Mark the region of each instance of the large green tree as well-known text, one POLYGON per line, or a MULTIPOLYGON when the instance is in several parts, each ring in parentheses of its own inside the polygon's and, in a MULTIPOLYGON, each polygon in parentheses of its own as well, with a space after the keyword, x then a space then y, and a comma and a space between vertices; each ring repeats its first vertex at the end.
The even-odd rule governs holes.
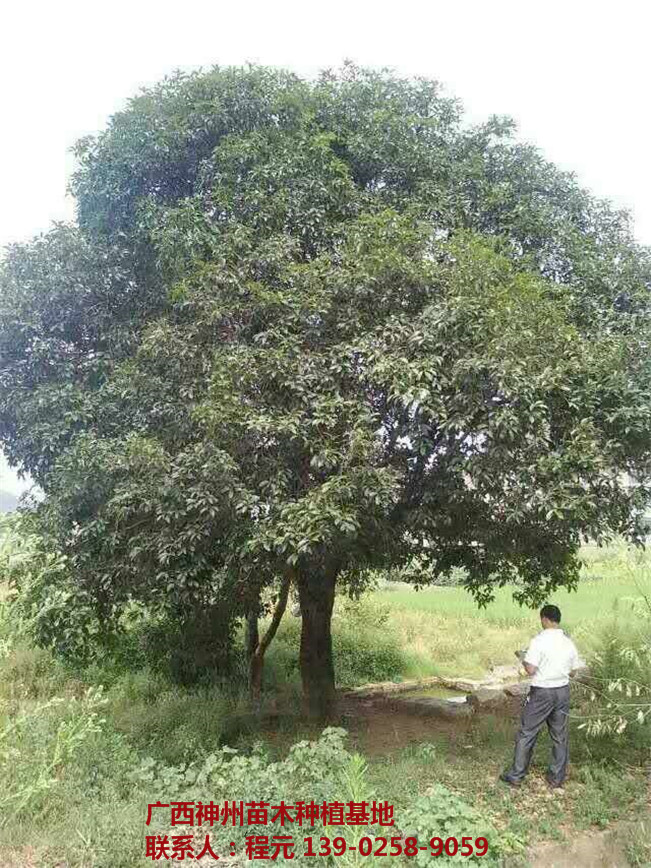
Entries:
POLYGON ((232 618, 256 612, 263 589, 277 586, 281 613, 291 582, 297 587, 302 616, 300 661, 306 704, 313 714, 327 711, 334 688, 330 624, 336 586, 358 589, 370 567, 427 562, 438 572, 465 566, 468 587, 482 603, 497 584, 514 583, 520 600, 537 603, 555 587, 576 582, 580 541, 619 532, 637 538, 639 513, 646 500, 650 453, 648 319, 651 258, 633 240, 627 217, 591 196, 529 146, 514 141, 512 123, 496 117, 475 128, 464 124, 459 105, 432 83, 347 66, 309 83, 287 73, 255 67, 176 76, 134 98, 101 135, 80 142, 73 189, 78 205, 78 222, 8 251, 0 278, 0 439, 12 463, 31 473, 46 492, 40 519, 65 553, 74 584, 90 594, 105 626, 133 599, 188 617, 232 618))

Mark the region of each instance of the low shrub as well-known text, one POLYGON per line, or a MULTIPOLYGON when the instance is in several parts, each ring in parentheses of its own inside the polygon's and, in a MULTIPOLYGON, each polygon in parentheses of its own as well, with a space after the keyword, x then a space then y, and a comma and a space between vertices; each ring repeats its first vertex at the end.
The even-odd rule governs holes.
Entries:
POLYGON ((221 683, 238 675, 238 661, 234 641, 236 622, 229 607, 224 605, 156 618, 145 618, 135 627, 131 629, 132 641, 137 643, 138 655, 143 664, 162 673, 174 683, 187 686, 221 683))
POLYGON ((454 793, 442 785, 436 784, 425 794, 414 801, 400 817, 400 826, 404 837, 415 837, 419 844, 431 843, 430 849, 418 852, 412 861, 419 865, 429 865, 433 857, 438 864, 464 864, 499 865, 502 852, 524 850, 524 846, 510 835, 508 842, 483 815, 454 793), (450 856, 449 852, 456 847, 451 843, 446 852, 444 845, 448 838, 455 838, 460 848, 450 856), (486 839, 486 849, 480 846, 483 856, 476 853, 476 839, 486 839), (463 838, 471 839, 461 855, 461 846, 463 838), (468 852, 467 846, 472 846, 472 853, 468 852), (440 851, 435 857, 434 850, 440 851))
POLYGON ((338 629, 334 636, 334 660, 337 683, 343 687, 352 687, 371 682, 391 681, 400 678, 407 665, 404 654, 394 634, 381 633, 378 629, 355 630, 352 626, 345 625, 342 629, 338 629))

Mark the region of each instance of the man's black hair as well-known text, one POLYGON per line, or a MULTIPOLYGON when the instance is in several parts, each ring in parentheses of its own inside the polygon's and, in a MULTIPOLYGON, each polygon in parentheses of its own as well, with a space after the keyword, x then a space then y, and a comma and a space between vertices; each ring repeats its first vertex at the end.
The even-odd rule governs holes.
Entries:
POLYGON ((560 623, 561 619, 561 613, 559 608, 554 605, 549 604, 542 607, 540 611, 540 618, 546 618, 555 623, 560 623))

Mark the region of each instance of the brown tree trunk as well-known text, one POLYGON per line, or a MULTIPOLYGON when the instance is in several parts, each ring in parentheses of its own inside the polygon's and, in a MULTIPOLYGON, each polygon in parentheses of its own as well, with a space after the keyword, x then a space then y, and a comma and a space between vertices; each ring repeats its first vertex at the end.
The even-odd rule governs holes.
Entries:
POLYGON ((247 617, 247 648, 250 654, 249 659, 249 680, 250 696, 255 708, 259 710, 261 702, 262 680, 265 653, 276 633, 286 609, 292 578, 292 574, 288 571, 282 581, 277 602, 270 625, 262 638, 258 638, 258 630, 257 617, 255 617, 255 628, 253 624, 253 616, 247 617))
POLYGON ((264 654, 255 653, 250 659, 249 666, 249 684, 250 698, 255 711, 259 711, 261 706, 262 680, 264 660, 264 654))
POLYGON ((256 603, 256 609, 249 612, 246 618, 246 651, 247 661, 250 662, 259 643, 258 616, 256 603))
POLYGON ((297 580, 302 619, 300 651, 300 667, 303 691, 304 712, 311 718, 324 720, 331 716, 334 710, 335 689, 334 668, 332 650, 331 623, 334 600, 336 573, 334 571, 308 576, 300 575, 297 580))
POLYGON ((251 701, 257 710, 260 707, 263 664, 263 657, 256 654, 259 644, 259 636, 258 615, 257 609, 248 613, 246 620, 246 654, 248 666, 248 684, 251 701))

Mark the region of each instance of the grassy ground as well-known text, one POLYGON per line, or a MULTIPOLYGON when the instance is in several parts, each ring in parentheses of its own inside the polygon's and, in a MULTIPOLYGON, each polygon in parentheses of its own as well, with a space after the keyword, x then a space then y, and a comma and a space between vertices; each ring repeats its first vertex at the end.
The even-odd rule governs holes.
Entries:
MULTIPOLYGON (((295 656, 299 619, 288 617, 270 654, 265 714, 253 717, 239 689, 182 689, 147 671, 131 672, 98 666, 73 673, 45 653, 11 640, 11 624, 0 629, 0 867, 139 868, 152 862, 143 858, 146 806, 154 791, 133 773, 148 756, 162 767, 167 798, 180 798, 184 783, 178 769, 191 760, 200 761, 226 743, 249 754, 256 741, 264 744, 269 761, 282 759, 294 741, 319 734, 298 720, 295 656), (27 793, 28 810, 17 811, 16 792, 27 793), (104 700, 85 691, 104 684, 104 700)), ((464 721, 417 718, 376 704, 344 703, 342 723, 349 731, 349 745, 368 759, 367 786, 402 809, 440 782, 488 818, 503 837, 511 865, 527 865, 526 848, 540 841, 568 840, 619 824, 628 865, 650 866, 649 826, 648 727, 634 735, 589 737, 573 725, 571 781, 564 793, 549 794, 541 781, 549 742, 543 734, 529 779, 518 793, 502 787, 496 777, 510 758, 518 708, 514 706, 464 721)), ((538 627, 536 613, 518 608, 505 589, 488 609, 478 612, 462 588, 444 588, 417 592, 397 585, 376 590, 358 605, 338 601, 335 628, 339 681, 348 684, 429 674, 479 675, 494 664, 513 662, 513 653, 538 627)), ((576 595, 554 594, 566 624, 587 656, 601 644, 609 631, 631 639, 645 622, 634 613, 630 598, 650 591, 647 567, 630 563, 621 550, 586 550, 586 577, 576 595)))

